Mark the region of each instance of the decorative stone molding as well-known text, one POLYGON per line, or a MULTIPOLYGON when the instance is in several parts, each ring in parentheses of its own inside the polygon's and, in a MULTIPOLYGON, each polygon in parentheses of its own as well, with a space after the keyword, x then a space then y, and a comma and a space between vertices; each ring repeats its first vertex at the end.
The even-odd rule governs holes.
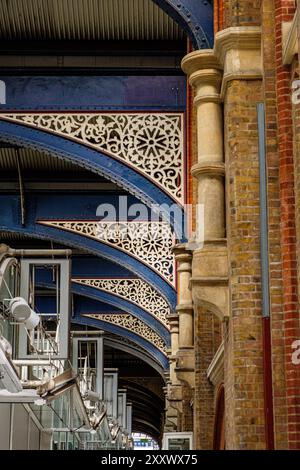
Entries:
POLYGON ((219 384, 224 380, 224 343, 222 343, 219 347, 209 366, 207 370, 207 377, 212 384, 216 387, 219 384))
POLYGON ((190 348, 185 348, 180 349, 177 355, 176 365, 175 370, 178 380, 184 384, 187 384, 192 390, 195 386, 195 355, 194 348, 192 347, 190 348))
POLYGON ((178 314, 175 312, 168 315, 169 324, 170 324, 171 343, 171 347, 169 351, 168 352, 169 363, 170 367, 169 380, 172 384, 177 384, 178 382, 175 372, 176 362, 176 355, 178 351, 179 328, 179 318, 178 314))
POLYGON ((262 79, 261 40, 261 28, 253 26, 241 26, 228 28, 221 31, 216 34, 214 52, 217 58, 223 67, 224 71, 223 80, 221 91, 221 96, 224 97, 228 82, 235 80, 245 80, 262 79))
POLYGON ((111 222, 52 220, 39 220, 38 223, 44 225, 71 232, 94 239, 98 241, 112 246, 134 257, 150 267, 174 287, 175 285, 175 261, 172 252, 172 247, 174 244, 174 236, 168 223, 164 222, 111 222))
POLYGON ((124 278, 110 279, 104 278, 100 279, 94 278, 90 279, 84 278, 83 279, 73 278, 72 281, 79 284, 94 288, 98 290, 112 294, 129 301, 142 308, 164 324, 169 330, 170 326, 168 319, 170 314, 170 308, 167 302, 154 288, 144 281, 140 279, 124 278))
POLYGON ((203 96, 199 95, 196 101, 206 100, 210 102, 214 101, 217 102, 224 99, 227 85, 230 81, 236 79, 241 80, 258 79, 262 79, 261 42, 261 28, 254 26, 241 26, 239 27, 231 27, 218 32, 215 37, 215 45, 213 50, 194 51, 183 58, 181 65, 183 70, 189 77, 191 85, 198 87, 197 83, 201 83, 202 87, 208 81, 215 84, 222 83, 220 94, 203 88, 203 96), (224 71, 222 80, 222 70, 224 71))
POLYGON ((0 118, 35 128, 74 140, 111 156, 134 168, 156 184, 182 206, 184 202, 184 185, 185 177, 184 154, 184 129, 182 113, 145 113, 140 112, 130 113, 75 113, 65 114, 52 112, 48 114, 42 113, 27 113, 1 114, 0 118))
MULTIPOLYGON (((182 60, 182 68, 189 76, 189 81, 195 90, 195 97, 194 102, 197 112, 197 139, 198 143, 197 156, 197 164, 192 167, 192 175, 197 178, 197 188, 198 196, 197 203, 202 205, 204 212, 204 239, 223 237, 225 233, 224 192, 224 183, 221 177, 224 175, 223 136, 223 114, 221 103, 220 91, 222 80, 221 65, 213 50, 197 51, 189 54, 182 60)), ((197 220, 197 224, 201 223, 197 220)))
POLYGON ((162 352, 166 355, 167 353, 167 348, 166 344, 160 336, 151 328, 139 319, 130 314, 126 313, 116 314, 117 313, 101 314, 85 314, 81 316, 89 318, 95 319, 115 325, 125 329, 134 333, 141 337, 152 344, 162 352))
POLYGON ((204 245, 203 250, 198 250, 194 253, 193 262, 193 275, 190 282, 192 288, 193 298, 195 309, 203 308, 213 313, 222 321, 229 315, 228 264, 228 256, 226 243, 226 239, 208 240, 204 245))
POLYGON ((282 22, 282 38, 283 60, 283 65, 290 65, 292 62, 294 57, 298 52, 298 46, 297 25, 298 11, 296 11, 294 17, 293 21, 289 22, 282 22))
POLYGON ((200 50, 194 51, 188 54, 182 59, 181 66, 183 70, 188 76, 192 76, 192 75, 200 70, 209 69, 217 69, 221 70, 222 66, 215 55, 214 50, 210 49, 200 50))
POLYGON ((175 259, 177 263, 178 295, 178 303, 175 311, 179 314, 179 345, 177 356, 182 348, 193 348, 194 331, 193 328, 193 312, 192 293, 189 286, 190 280, 192 273, 192 252, 188 250, 185 244, 178 244, 172 249, 175 255, 175 259))
POLYGON ((196 178, 198 178, 202 175, 209 175, 217 177, 224 177, 225 175, 225 164, 222 162, 216 163, 218 162, 209 162, 205 163, 198 163, 192 166, 191 171, 192 176, 196 178))
POLYGON ((178 329, 179 319, 178 314, 175 312, 170 312, 172 313, 168 314, 167 319, 170 326, 171 333, 174 332, 178 333, 178 329))

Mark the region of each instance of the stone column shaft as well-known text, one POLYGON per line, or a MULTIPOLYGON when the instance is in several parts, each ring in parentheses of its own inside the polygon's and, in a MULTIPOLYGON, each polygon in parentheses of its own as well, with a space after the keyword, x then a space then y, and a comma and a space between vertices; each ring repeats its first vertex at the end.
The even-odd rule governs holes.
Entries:
POLYGON ((208 68, 194 71, 190 74, 189 79, 190 83, 196 90, 194 103, 197 109, 197 140, 198 146, 197 155, 198 159, 197 164, 192 167, 192 174, 198 181, 197 189, 198 197, 197 203, 203 205, 204 215, 204 221, 198 219, 197 224, 204 224, 204 241, 213 239, 224 238, 225 234, 224 170, 223 155, 223 121, 220 94, 220 90, 222 79, 222 74, 217 68, 208 68))
POLYGON ((189 286, 191 275, 192 265, 191 267, 192 258, 191 254, 185 249, 185 245, 178 245, 174 248, 175 258, 178 264, 177 271, 178 297, 178 303, 176 309, 179 315, 179 349, 184 348, 192 348, 194 341, 193 316, 192 294, 189 286))
POLYGON ((170 330, 171 336, 171 349, 169 357, 170 373, 170 377, 169 377, 171 385, 172 384, 177 384, 179 383, 175 372, 176 362, 176 356, 178 351, 179 345, 179 331, 178 314, 177 313, 169 315, 170 330))

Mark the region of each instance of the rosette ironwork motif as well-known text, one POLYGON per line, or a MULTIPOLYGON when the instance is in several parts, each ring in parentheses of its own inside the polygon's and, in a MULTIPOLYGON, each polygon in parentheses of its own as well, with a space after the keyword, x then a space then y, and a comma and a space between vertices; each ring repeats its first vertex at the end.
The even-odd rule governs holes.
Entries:
POLYGON ((21 123, 77 141, 120 160, 137 170, 148 178, 161 188, 176 201, 183 205, 184 201, 184 136, 183 115, 179 113, 144 113, 140 112, 130 113, 106 113, 70 113, 66 114, 60 113, 27 113, 1 114, 0 118, 21 123))
POLYGON ((172 251, 172 247, 175 242, 174 236, 168 223, 164 222, 120 222, 74 221, 50 220, 39 220, 38 223, 59 229, 64 230, 97 240, 98 241, 112 246, 134 257, 151 268, 172 285, 175 286, 175 260, 172 251))

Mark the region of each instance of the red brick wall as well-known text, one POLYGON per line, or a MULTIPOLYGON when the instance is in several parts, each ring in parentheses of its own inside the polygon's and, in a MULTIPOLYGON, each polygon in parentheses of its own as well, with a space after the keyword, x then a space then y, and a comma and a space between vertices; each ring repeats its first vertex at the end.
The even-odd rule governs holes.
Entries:
POLYGON ((276 42, 275 51, 276 63, 278 127, 278 141, 280 168, 279 174, 281 214, 281 244, 283 268, 283 292, 284 302, 283 306, 284 322, 285 357, 287 409, 288 421, 288 445, 290 449, 300 448, 300 429, 299 388, 297 388, 298 368, 292 364, 291 357, 292 350, 291 345, 294 340, 299 338, 299 310, 298 312, 296 237, 295 214, 294 173, 293 148, 293 128, 291 94, 291 73, 289 67, 282 65, 282 21, 292 21, 295 10, 295 0, 275 0, 275 20, 276 42))
POLYGON ((224 0, 214 0, 214 32, 216 33, 221 30, 223 29, 224 21, 224 0))
POLYGON ((280 224, 281 220, 279 174, 278 128, 277 107, 275 53, 275 6, 273 0, 264 0, 262 7, 262 48, 264 77, 263 82, 266 119, 266 143, 267 165, 268 205, 268 214, 269 224, 268 229, 269 241, 270 294, 272 353, 273 392, 274 416, 274 436, 276 449, 287 449, 287 416, 285 382, 285 349, 283 332, 284 328, 283 301, 282 261, 281 252, 281 235, 280 224))
MULTIPOLYGON (((287 391, 288 392, 289 418, 289 430, 290 448, 300 450, 300 365, 294 365, 290 362, 287 372, 290 378, 287 391)), ((293 106, 293 119, 294 141, 294 157, 295 183, 296 219, 296 223, 297 245, 296 243, 297 254, 299 253, 300 245, 300 105, 298 104, 293 106)), ((300 324, 299 305, 298 308, 298 321, 296 315, 291 318, 291 322, 289 323, 290 333, 289 343, 287 346, 287 352, 290 358, 292 352, 290 348, 293 339, 300 339, 300 324)), ((292 71, 291 75, 293 80, 299 80, 299 65, 296 59, 292 65, 292 71)), ((298 254, 297 259, 298 297, 300 290, 300 258, 298 254)))

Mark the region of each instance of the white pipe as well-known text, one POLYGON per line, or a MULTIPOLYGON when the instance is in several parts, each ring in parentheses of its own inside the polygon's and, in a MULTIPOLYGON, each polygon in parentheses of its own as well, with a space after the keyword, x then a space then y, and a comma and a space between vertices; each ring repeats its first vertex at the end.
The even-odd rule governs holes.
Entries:
POLYGON ((68 249, 52 249, 54 250, 48 249, 16 249, 8 248, 7 254, 13 256, 20 256, 24 257, 35 256, 71 256, 72 252, 72 250, 68 249))

